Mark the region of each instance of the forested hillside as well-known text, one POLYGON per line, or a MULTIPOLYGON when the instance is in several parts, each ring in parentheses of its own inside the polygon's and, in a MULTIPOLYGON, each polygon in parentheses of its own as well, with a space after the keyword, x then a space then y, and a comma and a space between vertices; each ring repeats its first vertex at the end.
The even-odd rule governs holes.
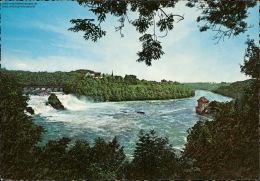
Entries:
POLYGON ((63 72, 59 71, 55 72, 32 72, 28 71, 10 70, 2 70, 5 74, 10 75, 16 78, 19 82, 19 84, 24 85, 65 85, 70 82, 74 80, 77 76, 82 76, 82 73, 80 72, 63 72))
POLYGON ((253 82, 253 80, 251 79, 243 81, 238 81, 230 84, 228 85, 223 85, 214 90, 213 91, 213 92, 226 96, 234 98, 236 98, 240 99, 243 95, 245 91, 245 88, 249 87, 253 82))
POLYGON ((189 97, 194 95, 194 91, 188 87, 177 82, 166 81, 160 82, 152 81, 140 80, 134 75, 125 75, 125 77, 101 74, 96 76, 94 71, 86 70, 80 70, 68 72, 39 72, 17 71, 12 71, 6 70, 5 73, 12 76, 16 77, 20 84, 24 85, 60 85, 64 86, 65 93, 72 93, 79 96, 83 95, 91 97, 96 101, 121 101, 144 100, 154 100, 171 99, 189 97))
POLYGON ((182 83, 185 85, 189 87, 194 90, 207 90, 211 91, 216 89, 222 86, 226 86, 230 84, 231 83, 229 83, 224 82, 218 83, 211 82, 213 83, 207 82, 196 82, 192 83, 182 83))

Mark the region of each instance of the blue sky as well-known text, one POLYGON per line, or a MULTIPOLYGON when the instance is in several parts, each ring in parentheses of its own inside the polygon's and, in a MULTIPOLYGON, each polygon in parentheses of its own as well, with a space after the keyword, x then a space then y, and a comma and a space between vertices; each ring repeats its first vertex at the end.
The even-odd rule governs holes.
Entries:
POLYGON ((109 17, 103 26, 107 32, 107 36, 95 43, 84 40, 81 33, 74 33, 66 30, 72 26, 69 21, 74 18, 88 18, 92 16, 86 8, 80 6, 75 2, 66 1, 60 2, 38 2, 35 8, 2 8, 2 64, 6 69, 40 71, 67 71, 79 69, 90 69, 104 73, 109 73, 113 72, 118 75, 133 74, 137 75, 140 79, 157 80, 164 79, 183 82, 194 82, 198 81, 203 82, 219 82, 223 81, 230 82, 249 78, 240 73, 240 66, 243 62, 243 58, 246 46, 245 43, 248 34, 251 38, 258 39, 258 8, 251 9, 249 17, 246 22, 254 26, 244 34, 242 34, 237 37, 221 41, 217 44, 213 38, 214 34, 211 32, 200 33, 197 26, 196 18, 199 13, 197 10, 187 8, 184 1, 178 4, 174 9, 174 13, 184 14, 185 19, 179 23, 175 24, 175 28, 170 32, 166 38, 160 39, 165 53, 160 60, 154 61, 151 67, 146 66, 145 64, 136 62, 137 57, 136 53, 141 49, 141 45, 138 39, 140 35, 135 30, 131 25, 126 24, 124 31, 124 38, 121 38, 119 33, 113 28, 119 23, 113 17, 109 17))

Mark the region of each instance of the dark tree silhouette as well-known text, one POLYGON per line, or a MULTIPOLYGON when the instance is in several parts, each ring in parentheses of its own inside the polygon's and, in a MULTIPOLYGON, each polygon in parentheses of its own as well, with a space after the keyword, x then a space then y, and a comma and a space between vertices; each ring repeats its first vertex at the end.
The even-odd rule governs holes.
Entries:
POLYGON ((246 43, 247 44, 247 48, 245 54, 244 61, 244 65, 241 65, 241 71, 247 75, 252 77, 253 78, 257 79, 259 82, 260 74, 260 66, 259 51, 259 47, 255 44, 253 39, 248 39, 246 43))
MULTIPOLYGON (((78 4, 85 7, 96 16, 96 19, 91 18, 81 19, 72 19, 71 22, 74 26, 68 29, 75 32, 83 31, 85 40, 91 40, 95 42, 99 39, 106 35, 106 31, 102 29, 102 23, 106 21, 108 14, 118 18, 119 26, 115 27, 116 31, 119 31, 122 37, 125 35, 122 32, 126 22, 134 26, 137 32, 141 34, 139 39, 142 44, 142 50, 137 53, 138 57, 137 62, 145 62, 149 67, 152 63, 152 60, 158 60, 164 54, 161 43, 159 39, 167 36, 168 32, 173 29, 175 24, 184 19, 184 15, 176 14, 172 13, 175 6, 180 0, 165 0, 161 1, 149 0, 145 1, 137 0, 133 1, 127 0, 106 0, 102 1, 94 0, 78 0, 78 4), (138 16, 135 20, 128 16, 130 12, 138 14, 138 16), (164 34, 159 36, 158 32, 164 34)), ((248 16, 248 9, 255 6, 257 1, 255 0, 242 1, 222 0, 214 0, 210 1, 202 0, 188 0, 186 5, 191 8, 195 7, 201 11, 201 16, 197 17, 197 22, 205 22, 205 24, 199 27, 201 32, 206 31, 210 29, 216 33, 214 37, 218 41, 227 37, 236 36, 246 31, 251 26, 248 26, 245 20, 248 16)))
POLYGON ((194 161, 192 166, 198 167, 200 171, 196 173, 191 174, 190 178, 202 178, 200 179, 216 178, 225 180, 227 179, 238 178, 243 180, 248 179, 255 179, 259 177, 259 137, 258 133, 259 105, 259 70, 257 66, 259 66, 259 48, 255 45, 253 40, 248 40, 247 43, 248 46, 245 55, 245 63, 241 67, 241 71, 252 78, 249 85, 245 85, 241 99, 232 102, 219 104, 217 105, 219 110, 215 116, 213 121, 198 121, 188 132, 187 142, 182 156, 187 159, 188 158, 194 161))
POLYGON ((204 22, 205 24, 199 27, 201 32, 206 31, 210 29, 216 33, 214 37, 217 41, 217 42, 226 37, 230 37, 239 35, 239 34, 244 32, 251 26, 247 24, 245 20, 248 16, 248 9, 255 6, 257 1, 253 0, 244 1, 240 0, 239 1, 225 0, 213 0, 209 1, 199 0, 188 0, 187 7, 195 7, 201 11, 201 15, 197 18, 197 22, 204 22))
POLYGON ((139 139, 136 145, 134 153, 134 158, 131 163, 129 171, 131 171, 127 175, 127 179, 150 179, 148 180, 157 179, 167 179, 176 178, 178 171, 178 161, 176 156, 175 151, 169 143, 168 138, 159 137, 153 129, 152 131, 145 133, 142 129, 139 134, 139 139))

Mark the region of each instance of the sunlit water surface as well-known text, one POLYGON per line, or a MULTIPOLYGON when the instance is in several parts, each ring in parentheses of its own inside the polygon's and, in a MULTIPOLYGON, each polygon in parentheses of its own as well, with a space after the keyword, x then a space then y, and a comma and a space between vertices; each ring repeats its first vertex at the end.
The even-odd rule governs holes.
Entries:
POLYGON ((165 136, 169 138, 169 140, 173 147, 179 150, 183 148, 186 141, 187 130, 193 126, 200 118, 195 112, 198 97, 204 96, 211 101, 215 100, 223 102, 229 101, 232 99, 207 91, 197 90, 194 97, 181 99, 157 101, 137 101, 115 102, 104 102, 96 103, 89 101, 84 97, 78 98, 72 95, 65 95, 61 93, 57 93, 58 97, 67 110, 63 111, 58 111, 45 104, 48 98, 48 95, 31 95, 28 103, 35 111, 34 121, 45 128, 46 132, 43 137, 43 142, 52 139, 57 139, 63 137, 68 137, 73 140, 78 138, 87 140, 92 143, 96 137, 101 137, 107 140, 111 140, 116 135, 128 156, 132 155, 138 135, 138 132, 142 129, 147 131, 153 129, 161 136, 165 136), (139 111, 144 112, 144 114, 136 113, 139 111))

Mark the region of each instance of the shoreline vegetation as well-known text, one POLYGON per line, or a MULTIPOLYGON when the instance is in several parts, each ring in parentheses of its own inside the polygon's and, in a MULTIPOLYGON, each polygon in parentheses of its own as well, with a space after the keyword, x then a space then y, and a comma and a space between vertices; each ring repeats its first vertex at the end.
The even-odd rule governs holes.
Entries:
POLYGON ((183 83, 184 85, 189 87, 190 88, 194 90, 204 90, 213 91, 219 88, 219 87, 231 85, 229 84, 231 83, 225 82, 218 83, 214 82, 196 82, 192 83, 183 83))
POLYGON ((107 101, 111 102, 124 101, 157 100, 163 100, 183 98, 191 97, 195 95, 195 91, 187 86, 175 81, 176 82, 171 81, 161 80, 161 82, 143 80, 139 80, 135 75, 116 76, 107 74, 103 74, 89 70, 79 70, 68 72, 34 72, 24 71, 4 70, 6 74, 14 76, 20 84, 24 86, 28 86, 32 85, 35 86, 39 85, 52 86, 64 86, 64 93, 69 94, 69 93, 73 94, 77 96, 84 96, 91 97, 95 101, 107 101))
POLYGON ((242 95, 243 89, 252 83, 252 79, 230 83, 224 82, 219 83, 211 82, 182 83, 175 81, 168 81, 164 79, 159 82, 154 81, 140 80, 134 75, 127 75, 124 77, 111 74, 103 74, 89 70, 82 69, 68 72, 57 71, 55 72, 35 72, 15 70, 10 70, 2 69, 1 71, 8 75, 14 76, 22 86, 28 86, 32 85, 37 86, 64 86, 64 93, 69 94, 73 94, 77 96, 84 96, 89 97, 95 101, 100 102, 138 101, 149 100, 149 101, 158 100, 164 100, 186 98, 193 97, 195 94, 195 90, 207 90, 225 96, 233 98, 241 99, 242 95))
POLYGON ((241 81, 237 81, 233 83, 231 83, 227 85, 222 85, 219 87, 213 90, 212 91, 212 92, 225 96, 240 100, 241 99, 243 98, 243 94, 245 94, 245 88, 250 86, 254 82, 253 79, 249 79, 247 80, 241 81))
POLYGON ((108 142, 101 138, 95 140, 94 145, 90 145, 86 140, 74 140, 75 144, 71 145, 73 141, 68 138, 64 138, 57 140, 51 140, 44 145, 40 146, 36 145, 42 140, 42 134, 44 134, 44 129, 33 122, 32 117, 25 114, 24 111, 26 109, 28 97, 22 95, 22 86, 19 86, 14 77, 0 72, 0 109, 1 125, 0 129, 1 135, 1 153, 0 157, 1 163, 1 176, 6 179, 36 179, 45 180, 112 179, 193 179, 199 178, 204 179, 214 178, 223 179, 239 178, 244 179, 257 178, 258 168, 258 151, 257 146, 258 136, 257 131, 258 103, 256 99, 252 99, 257 93, 257 88, 254 83, 246 89, 253 94, 245 94, 245 100, 238 105, 234 102, 224 103, 219 105, 219 111, 214 115, 214 119, 210 121, 206 120, 200 120, 194 126, 188 130, 187 142, 183 151, 180 155, 176 155, 176 151, 169 143, 168 138, 161 137, 153 130, 145 132, 141 130, 138 136, 132 160, 128 160, 124 152, 124 148, 119 143, 116 138, 108 142))

